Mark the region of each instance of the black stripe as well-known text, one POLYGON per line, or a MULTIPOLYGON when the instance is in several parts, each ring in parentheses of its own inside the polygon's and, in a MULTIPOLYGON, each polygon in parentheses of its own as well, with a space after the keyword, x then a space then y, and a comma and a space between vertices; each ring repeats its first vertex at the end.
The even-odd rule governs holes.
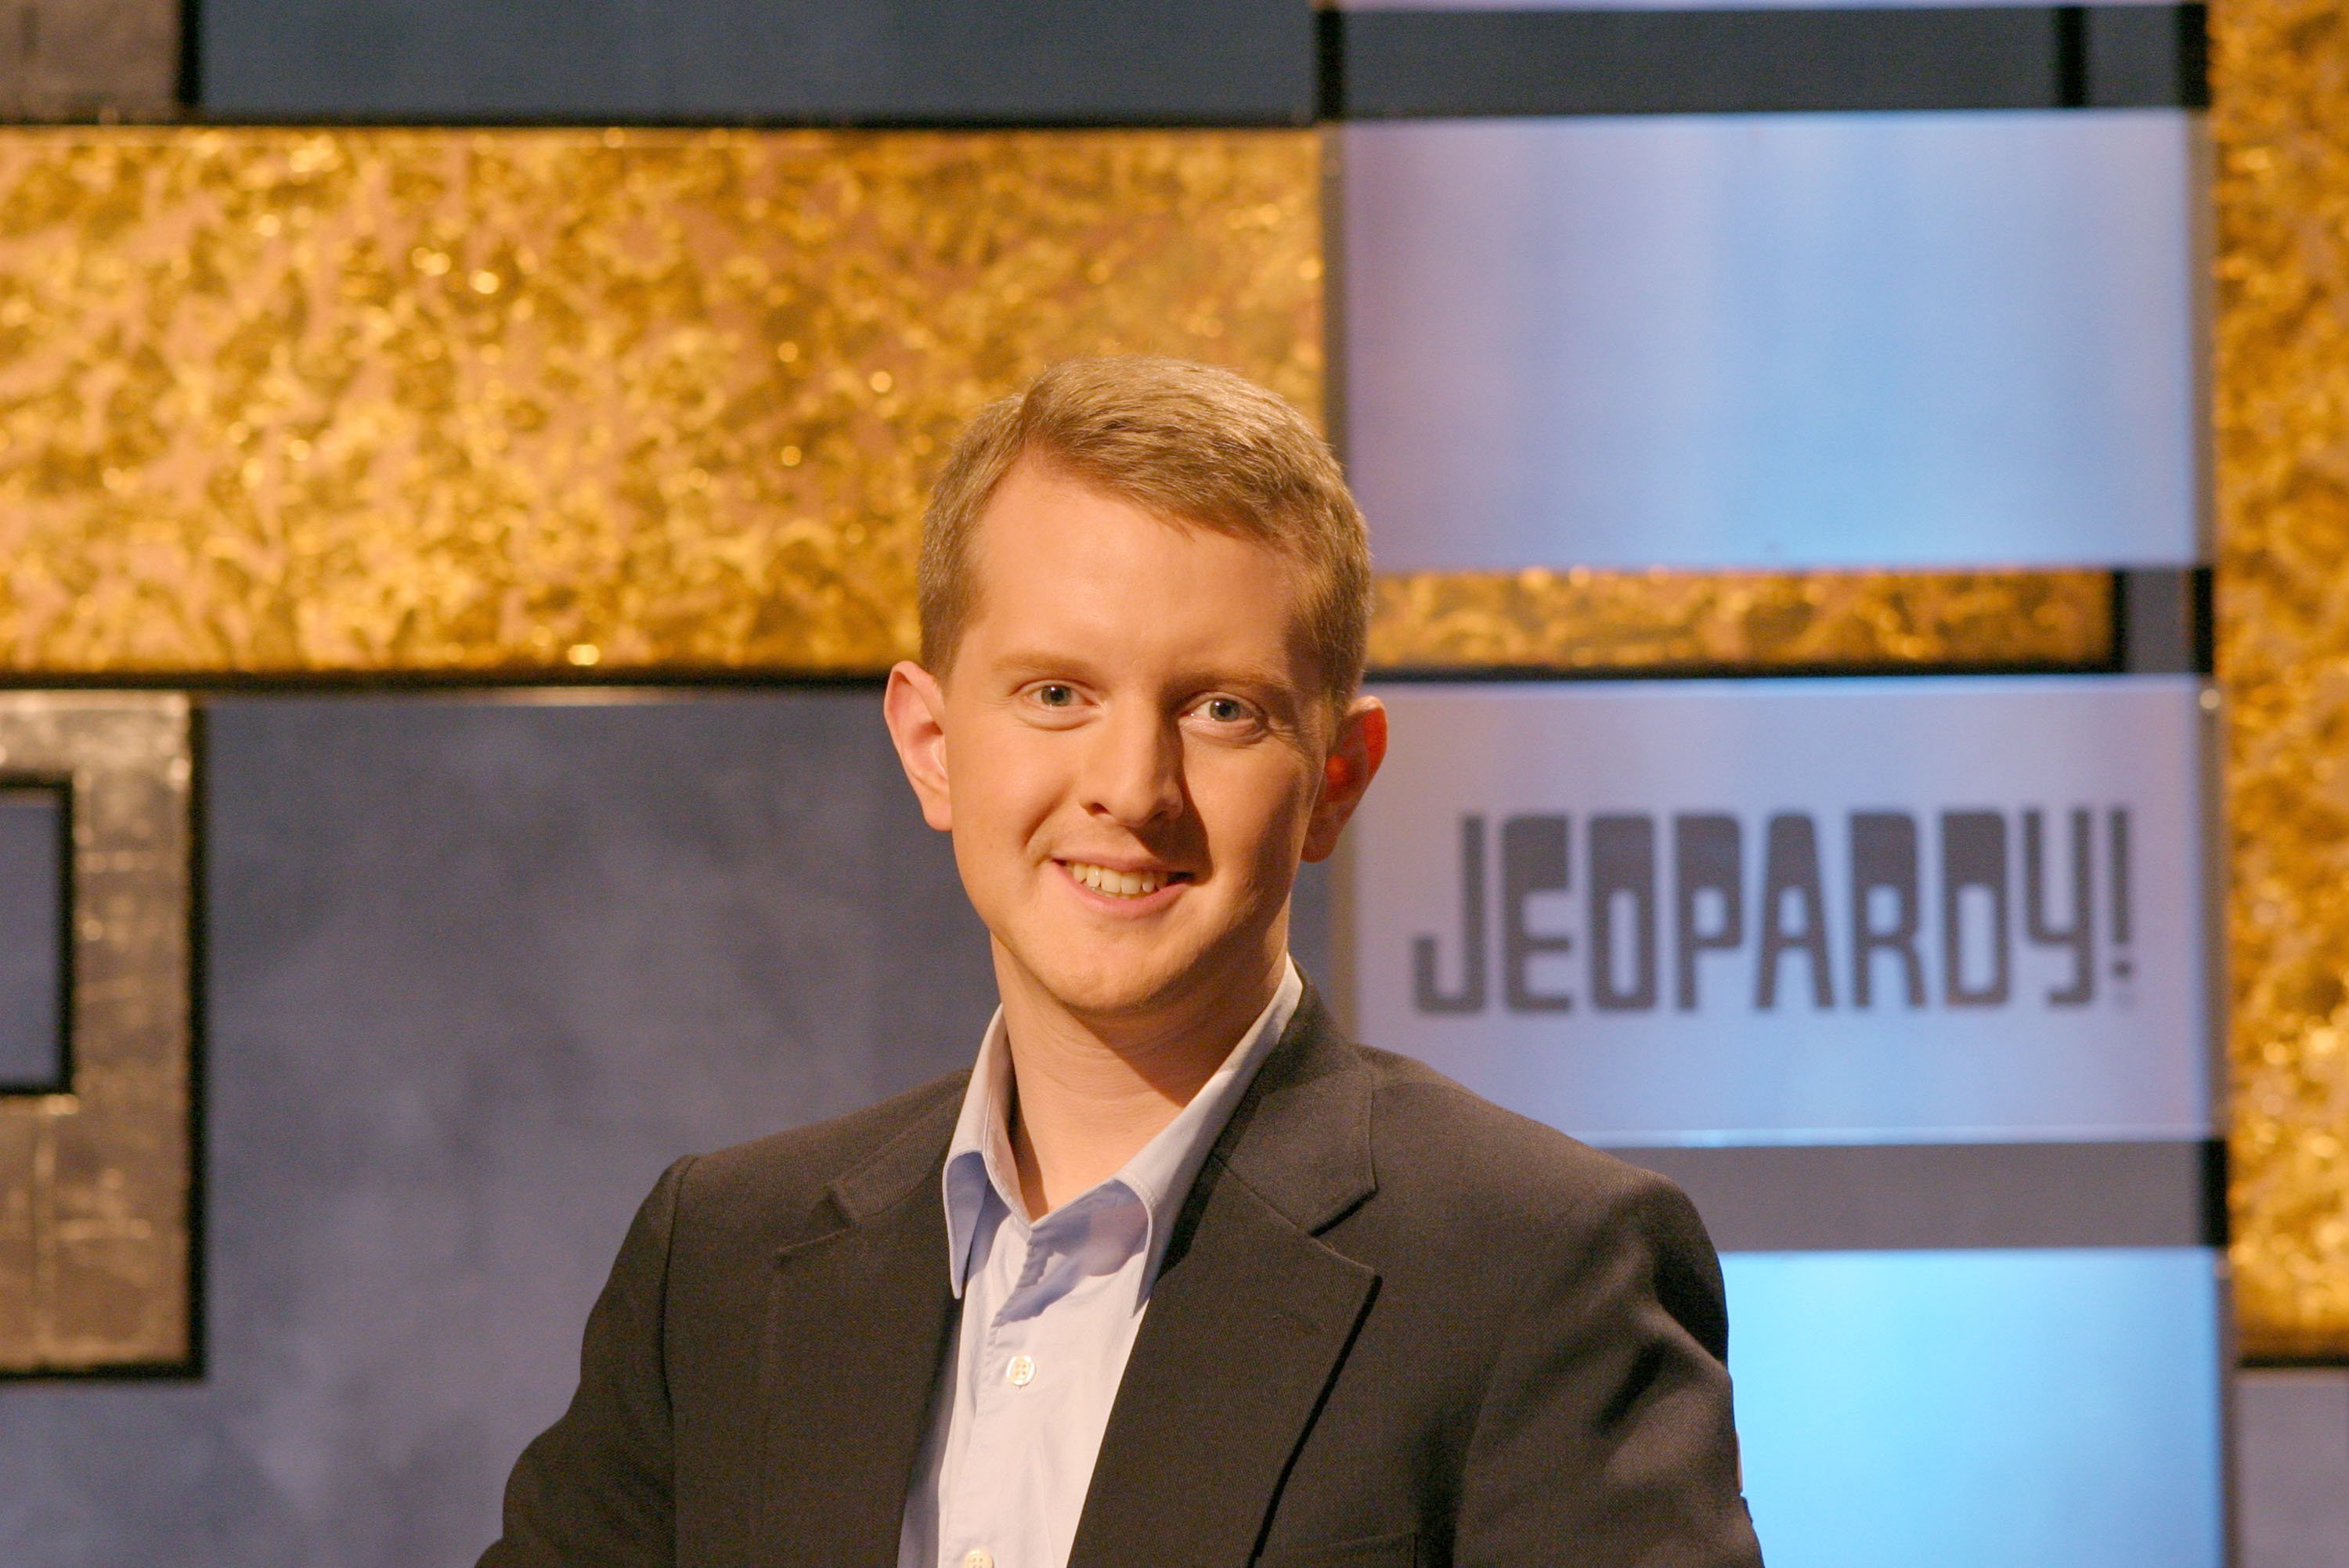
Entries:
POLYGON ((2085 108, 2178 107, 2202 109, 2209 105, 2207 9, 2201 5, 2172 7, 2127 4, 2085 6, 2085 108))
POLYGON ((1316 110, 1315 16, 1305 0, 202 0, 190 15, 189 82, 201 112, 215 119, 312 122, 690 123, 990 126, 1305 124, 1316 110))
POLYGON ((2224 1145, 2215 1141, 2182 1141, 1615 1149, 1610 1153, 1671 1178, 1690 1194, 1720 1250, 1739 1252, 2224 1245, 2226 1235, 2224 1145))
POLYGON ((1355 119, 1791 111, 2007 109, 2147 107, 2199 108, 2208 103, 2204 6, 2127 5, 2095 7, 2002 6, 1931 8, 1608 11, 1364 11, 1330 14, 1339 46, 1324 53, 1323 107, 1355 119))

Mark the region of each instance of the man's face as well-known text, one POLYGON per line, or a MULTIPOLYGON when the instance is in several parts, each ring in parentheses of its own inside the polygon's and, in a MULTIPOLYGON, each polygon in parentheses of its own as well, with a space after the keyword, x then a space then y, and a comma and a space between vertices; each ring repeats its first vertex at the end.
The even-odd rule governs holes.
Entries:
POLYGON ((1257 998, 1287 947, 1287 903, 1299 859, 1327 855, 1383 748, 1383 715, 1366 698, 1343 718, 1331 714, 1301 630, 1299 572, 1274 550, 1206 529, 1176 525, 1046 465, 1023 460, 997 489, 973 544, 977 603, 943 687, 916 665, 899 665, 889 696, 890 725, 932 826, 951 830, 960 875, 1004 962, 1073 1014, 1105 1018, 1188 1013, 1237 988, 1257 998))

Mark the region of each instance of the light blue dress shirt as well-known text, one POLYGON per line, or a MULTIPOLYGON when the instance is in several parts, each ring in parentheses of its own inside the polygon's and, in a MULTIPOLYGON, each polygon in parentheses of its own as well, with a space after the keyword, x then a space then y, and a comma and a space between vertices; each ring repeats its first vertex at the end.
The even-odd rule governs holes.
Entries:
POLYGON ((1258 1066, 1286 1027, 1302 995, 1302 978, 1290 962, 1269 1005, 1191 1102, 1115 1174, 1032 1223, 1019 1194, 1007 1127, 1012 1070, 1000 1009, 985 1035, 942 1174, 951 1286, 963 1302, 955 1345, 940 1371, 926 1441, 915 1469, 901 1526, 899 1568, 1065 1568, 1102 1439, 1172 1228, 1189 1189, 1258 1066))

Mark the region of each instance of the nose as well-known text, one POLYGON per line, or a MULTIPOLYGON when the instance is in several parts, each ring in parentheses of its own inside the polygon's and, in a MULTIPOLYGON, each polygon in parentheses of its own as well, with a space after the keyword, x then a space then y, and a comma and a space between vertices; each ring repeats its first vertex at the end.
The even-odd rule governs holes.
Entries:
POLYGON ((1139 707, 1130 706, 1093 728, 1083 761, 1082 795, 1089 814, 1134 830, 1179 819, 1185 807, 1180 733, 1175 722, 1139 707))

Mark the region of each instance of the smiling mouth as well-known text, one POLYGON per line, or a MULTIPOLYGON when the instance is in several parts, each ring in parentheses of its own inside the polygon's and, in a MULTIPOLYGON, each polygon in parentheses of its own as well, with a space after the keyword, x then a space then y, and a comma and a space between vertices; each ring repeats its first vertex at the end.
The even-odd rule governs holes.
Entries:
POLYGON ((1191 872, 1147 871, 1123 872, 1094 864, 1071 861, 1061 862, 1072 879, 1083 886, 1113 898, 1142 898, 1156 892, 1167 885, 1193 881, 1191 872))

